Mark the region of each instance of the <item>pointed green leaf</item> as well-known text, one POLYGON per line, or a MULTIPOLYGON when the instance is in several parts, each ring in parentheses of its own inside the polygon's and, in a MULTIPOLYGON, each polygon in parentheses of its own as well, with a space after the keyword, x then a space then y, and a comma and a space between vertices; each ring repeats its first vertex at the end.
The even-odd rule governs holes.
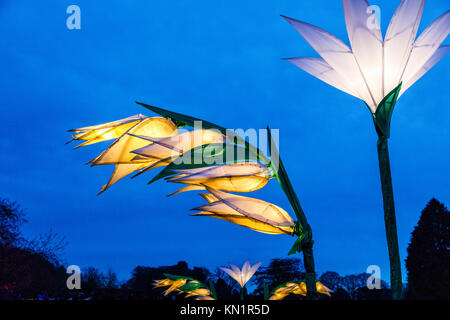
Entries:
POLYGON ((184 292, 187 293, 194 290, 201 288, 209 289, 208 288, 205 284, 204 284, 200 282, 189 282, 178 288, 179 290, 184 292))
POLYGON ((303 236, 299 236, 296 240, 288 253, 288 256, 294 254, 298 252, 300 253, 302 250, 302 240, 303 236))
POLYGON ((390 125, 393 112, 402 84, 401 83, 387 95, 383 99, 378 106, 376 111, 373 117, 374 123, 379 137, 383 137, 388 138, 390 137, 390 125))
POLYGON ((177 125, 182 124, 195 128, 212 129, 217 130, 223 134, 231 139, 234 143, 243 145, 250 150, 253 154, 257 155, 259 159, 266 164, 270 162, 259 149, 248 142, 244 139, 234 133, 234 131, 225 129, 225 128, 214 123, 197 118, 164 109, 142 103, 136 101, 136 103, 164 117, 172 119, 177 125))

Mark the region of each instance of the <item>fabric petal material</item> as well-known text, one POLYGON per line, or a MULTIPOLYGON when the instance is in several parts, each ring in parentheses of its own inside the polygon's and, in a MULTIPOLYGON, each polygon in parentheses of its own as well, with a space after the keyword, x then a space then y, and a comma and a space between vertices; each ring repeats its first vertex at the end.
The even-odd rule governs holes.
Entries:
POLYGON ((343 6, 348 35, 353 53, 356 59, 357 63, 370 92, 372 100, 378 105, 384 97, 383 82, 383 40, 378 19, 374 13, 366 0, 343 0, 343 6))
POLYGON ((270 234, 285 234, 292 235, 294 223, 289 215, 283 209, 271 204, 258 199, 239 196, 223 192, 205 187, 211 194, 199 194, 208 201, 208 204, 192 209, 201 212, 191 215, 196 216, 204 216, 216 218, 231 222, 238 225, 246 227, 259 232, 270 234))
POLYGON ((237 266, 236 266, 230 263, 231 269, 223 267, 220 268, 236 281, 240 284, 241 287, 244 287, 259 267, 261 265, 261 261, 253 266, 251 266, 249 261, 247 260, 244 264, 240 270, 237 266))
POLYGON ((422 33, 415 42, 408 62, 403 75, 401 80, 405 83, 409 83, 417 74, 420 70, 429 60, 440 46, 450 32, 450 10, 449 10, 438 18, 427 28, 422 33))
POLYGON ((173 176, 167 179, 170 182, 197 185, 204 185, 219 190, 231 192, 249 192, 257 190, 265 186, 269 179, 270 175, 266 166, 257 162, 238 162, 227 164, 203 168, 201 170, 195 169, 191 171, 189 169, 183 170, 172 170, 175 172, 183 172, 184 174, 173 176))
POLYGON ((251 198, 227 193, 207 187, 205 188, 216 197, 222 203, 236 211, 244 215, 272 225, 286 227, 293 226, 294 224, 293 220, 285 210, 275 205, 259 199, 251 198))
POLYGON ((101 187, 101 191, 98 193, 100 194, 107 190, 112 185, 126 176, 136 171, 147 167, 152 166, 152 169, 155 168, 167 165, 167 162, 162 162, 157 160, 153 160, 145 163, 139 163, 135 164, 131 163, 119 164, 116 165, 114 171, 107 184, 101 187))
POLYGON ((411 53, 424 8, 425 0, 402 0, 391 20, 385 36, 384 45, 384 97, 400 83, 401 77, 411 53))
MULTIPOLYGON (((170 137, 177 134, 177 127, 172 121, 161 117, 154 117, 145 119, 127 131, 106 150, 92 162, 92 165, 119 164, 120 163, 135 163, 139 161, 132 160, 136 155, 130 152, 132 151, 151 144, 151 142, 135 137, 129 134, 151 136, 149 137, 160 138, 170 137)), ((148 159, 144 159, 139 162, 148 162, 148 159)))
POLYGON ((411 86, 423 76, 439 62, 450 50, 450 45, 445 45, 447 46, 441 46, 425 64, 419 70, 408 82, 403 85, 399 94, 400 97, 410 86, 411 86))
POLYGON ((340 40, 326 31, 307 23, 283 16, 305 39, 334 70, 339 73, 340 76, 346 79, 345 83, 347 87, 370 106, 373 111, 376 107, 376 102, 371 96, 369 89, 362 76, 360 69, 350 48, 340 40))
POLYGON ((219 132, 211 130, 201 129, 195 129, 197 130, 188 131, 169 138, 155 138, 139 135, 134 135, 137 137, 154 143, 150 145, 133 151, 131 152, 142 156, 153 157, 157 157, 161 159, 169 157, 178 157, 183 153, 196 147, 202 145, 214 143, 226 143, 226 137, 219 132))
POLYGON ((351 84, 347 83, 347 80, 334 70, 327 62, 323 60, 318 58, 308 57, 299 57, 295 58, 290 58, 284 59, 292 63, 301 69, 310 74, 330 85, 338 89, 358 98, 362 99, 357 93, 353 92, 350 88, 351 84))
POLYGON ((140 161, 134 161, 132 160, 135 155, 131 153, 132 150, 149 144, 149 142, 129 135, 129 133, 150 135, 156 137, 168 137, 177 133, 177 128, 173 122, 165 118, 159 117, 155 117, 142 120, 126 131, 106 150, 92 161, 92 166, 99 165, 116 164, 115 169, 108 183, 101 188, 100 194, 112 185, 124 177, 135 171, 151 166, 156 167, 165 165, 168 163, 161 162, 157 159, 151 159, 147 158, 140 161))
POLYGON ((67 130, 70 132, 84 132, 88 131, 97 130, 115 127, 118 126, 128 123, 133 122, 147 118, 148 117, 141 114, 140 114, 133 116, 119 120, 114 121, 102 124, 90 126, 75 129, 67 130))

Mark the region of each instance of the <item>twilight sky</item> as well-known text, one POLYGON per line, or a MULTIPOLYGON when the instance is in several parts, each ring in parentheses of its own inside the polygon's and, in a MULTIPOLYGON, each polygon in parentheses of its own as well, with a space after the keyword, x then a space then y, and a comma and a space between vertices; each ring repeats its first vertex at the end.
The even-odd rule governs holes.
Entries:
MULTIPOLYGON (((317 272, 333 270, 343 274, 364 272, 369 265, 380 265, 382 278, 388 280, 389 273, 376 147, 377 138, 369 112, 362 101, 325 84, 280 58, 317 55, 302 37, 279 15, 283 14, 322 27, 348 43, 341 0, 320 1, 244 1, 86 1, 22 1, 0 0, 0 106, 1 110, 0 143, 0 196, 17 202, 26 210, 29 222, 24 228, 25 235, 31 237, 52 229, 70 241, 63 257, 68 264, 114 269, 124 281, 136 265, 156 266, 173 264, 181 260, 211 269, 230 263, 241 265, 246 259, 266 265, 273 257, 285 257, 294 241, 292 237, 266 235, 216 219, 189 216, 190 209, 204 203, 194 191, 167 198, 179 186, 161 182, 148 186, 147 182, 159 169, 133 180, 125 178, 100 196, 96 195, 113 170, 112 166, 87 167, 83 165, 107 147, 107 143, 72 150, 67 129, 111 121, 141 113, 152 115, 133 101, 137 100, 215 122, 229 128, 264 128, 267 124, 280 130, 280 151, 313 230, 317 272), (72 3, 81 7, 81 30, 67 30, 66 9, 72 3)), ((393 115, 390 148, 401 258, 405 259, 411 232, 427 202, 433 197, 450 206, 450 114, 448 89, 450 60, 445 58, 400 98, 393 115)), ((294 215, 275 179, 268 186, 251 195, 279 205, 294 215)), ((431 0, 426 4, 419 32, 448 9, 448 0, 431 0)), ((371 3, 380 6, 383 33, 399 1, 378 0, 371 3)))

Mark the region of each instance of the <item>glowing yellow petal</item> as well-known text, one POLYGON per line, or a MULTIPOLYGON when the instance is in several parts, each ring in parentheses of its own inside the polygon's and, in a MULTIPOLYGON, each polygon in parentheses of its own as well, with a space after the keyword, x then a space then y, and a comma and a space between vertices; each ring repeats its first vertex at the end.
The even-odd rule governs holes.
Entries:
POLYGON ((110 179, 106 185, 102 186, 101 190, 99 194, 103 192, 112 185, 124 177, 135 171, 146 168, 152 165, 152 169, 158 167, 162 166, 167 165, 167 162, 160 162, 157 160, 153 160, 145 163, 129 164, 118 164, 116 165, 113 173, 110 179))
MULTIPOLYGON (((149 144, 148 141, 129 135, 132 134, 142 134, 157 138, 173 136, 177 134, 177 127, 172 121, 161 117, 153 117, 151 118, 147 118, 143 120, 138 124, 131 128, 126 132, 98 157, 93 161, 92 165, 121 164, 136 163, 136 160, 132 161, 135 156, 131 151, 145 146, 149 144)), ((139 161, 140 162, 149 162, 147 158, 139 161)))
POLYGON ((281 300, 285 298, 288 294, 282 293, 275 293, 268 299, 271 300, 281 300))
POLYGON ((196 296, 209 296, 211 294, 209 289, 204 288, 198 288, 200 289, 196 289, 189 292, 188 293, 186 296, 187 299, 187 297, 196 296))
MULTIPOLYGON (((223 192, 207 187, 205 188, 216 197, 221 202, 230 208, 250 218, 273 225, 279 227, 292 227, 294 224, 293 220, 285 210, 273 204, 258 199, 235 195, 223 192)), ((209 211, 216 211, 214 207, 217 205, 213 203, 208 205, 203 206, 202 209, 209 211)), ((231 212, 228 209, 226 212, 231 212)), ((218 212, 225 212, 222 210, 218 212)))
POLYGON ((196 300, 215 300, 213 297, 209 296, 200 296, 195 299, 196 300))
POLYGON ((266 223, 261 222, 257 220, 253 220, 247 217, 240 214, 226 214, 206 212, 198 212, 200 213, 192 214, 192 216, 201 216, 217 218, 223 220, 231 222, 238 225, 243 226, 262 233, 271 234, 290 234, 294 233, 292 227, 276 227, 266 223))
POLYGON ((163 159, 169 157, 178 157, 183 153, 196 147, 204 144, 217 143, 223 143, 226 141, 226 137, 220 133, 210 130, 198 129, 196 130, 188 131, 169 138, 153 138, 141 135, 135 135, 140 138, 154 143, 153 144, 133 151, 133 153, 143 156, 156 157, 163 159))
POLYGON ((177 194, 180 193, 188 191, 200 190, 204 190, 205 188, 203 186, 193 185, 189 185, 180 189, 173 193, 168 195, 168 196, 172 196, 177 194))
POLYGON ((238 163, 233 163, 204 168, 201 170, 196 169, 194 170, 189 169, 185 170, 173 170, 182 174, 167 179, 168 181, 173 182, 196 185, 204 185, 219 190, 231 192, 249 192, 257 190, 265 186, 269 179, 269 173, 266 166, 257 162, 236 162, 238 163))
POLYGON ((173 282, 172 280, 168 279, 164 279, 160 280, 155 280, 154 282, 154 286, 157 287, 162 287, 171 285, 173 282))
POLYGON ((187 280, 185 279, 180 279, 172 282, 171 286, 164 292, 165 297, 166 296, 175 290, 176 290, 185 284, 187 280))
POLYGON ((86 127, 70 130, 68 131, 77 132, 72 136, 73 140, 81 140, 86 141, 76 147, 75 148, 92 144, 99 142, 118 138, 141 121, 147 117, 140 115, 135 116, 116 121, 94 126, 86 127))

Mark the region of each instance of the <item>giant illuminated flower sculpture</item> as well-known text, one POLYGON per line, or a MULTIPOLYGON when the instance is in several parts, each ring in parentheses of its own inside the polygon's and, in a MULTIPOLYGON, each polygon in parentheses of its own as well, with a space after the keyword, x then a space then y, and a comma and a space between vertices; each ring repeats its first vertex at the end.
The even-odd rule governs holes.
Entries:
POLYGON ((390 125, 392 113, 397 99, 413 84, 435 65, 449 50, 450 46, 440 46, 450 31, 450 10, 438 18, 416 39, 416 35, 426 0, 402 0, 390 23, 384 38, 381 33, 379 24, 366 0, 343 0, 345 19, 351 47, 324 30, 301 21, 284 17, 305 39, 318 53, 323 59, 308 57, 286 59, 300 68, 327 83, 345 92, 363 100, 371 111, 376 130, 379 137, 377 145, 385 215, 386 230, 391 268, 391 284, 394 300, 401 297, 402 285, 400 259, 399 255, 393 194, 387 140, 390 136, 390 125))
MULTIPOLYGON (((85 141, 79 146, 115 139, 111 146, 89 163, 96 165, 114 164, 116 168, 108 184, 103 187, 101 192, 123 177, 138 170, 135 176, 157 167, 164 167, 149 183, 164 178, 172 183, 178 183, 186 185, 175 193, 194 190, 206 190, 210 193, 201 194, 209 203, 195 209, 200 212, 193 215, 216 217, 261 232, 271 234, 283 234, 298 237, 288 254, 303 252, 306 275, 306 284, 308 288, 308 297, 316 298, 312 232, 288 177, 269 129, 268 136, 270 158, 249 142, 232 132, 210 122, 155 107, 141 104, 163 117, 150 117, 139 115, 104 124, 71 130, 74 134, 72 139, 85 141), (265 186, 271 178, 277 178, 290 203, 297 219, 295 222, 284 209, 261 200, 232 194, 226 192, 252 192, 265 186), (179 127, 190 127, 194 129, 180 132, 179 127)), ((169 280, 170 286, 167 293, 184 286, 183 279, 169 280)))

